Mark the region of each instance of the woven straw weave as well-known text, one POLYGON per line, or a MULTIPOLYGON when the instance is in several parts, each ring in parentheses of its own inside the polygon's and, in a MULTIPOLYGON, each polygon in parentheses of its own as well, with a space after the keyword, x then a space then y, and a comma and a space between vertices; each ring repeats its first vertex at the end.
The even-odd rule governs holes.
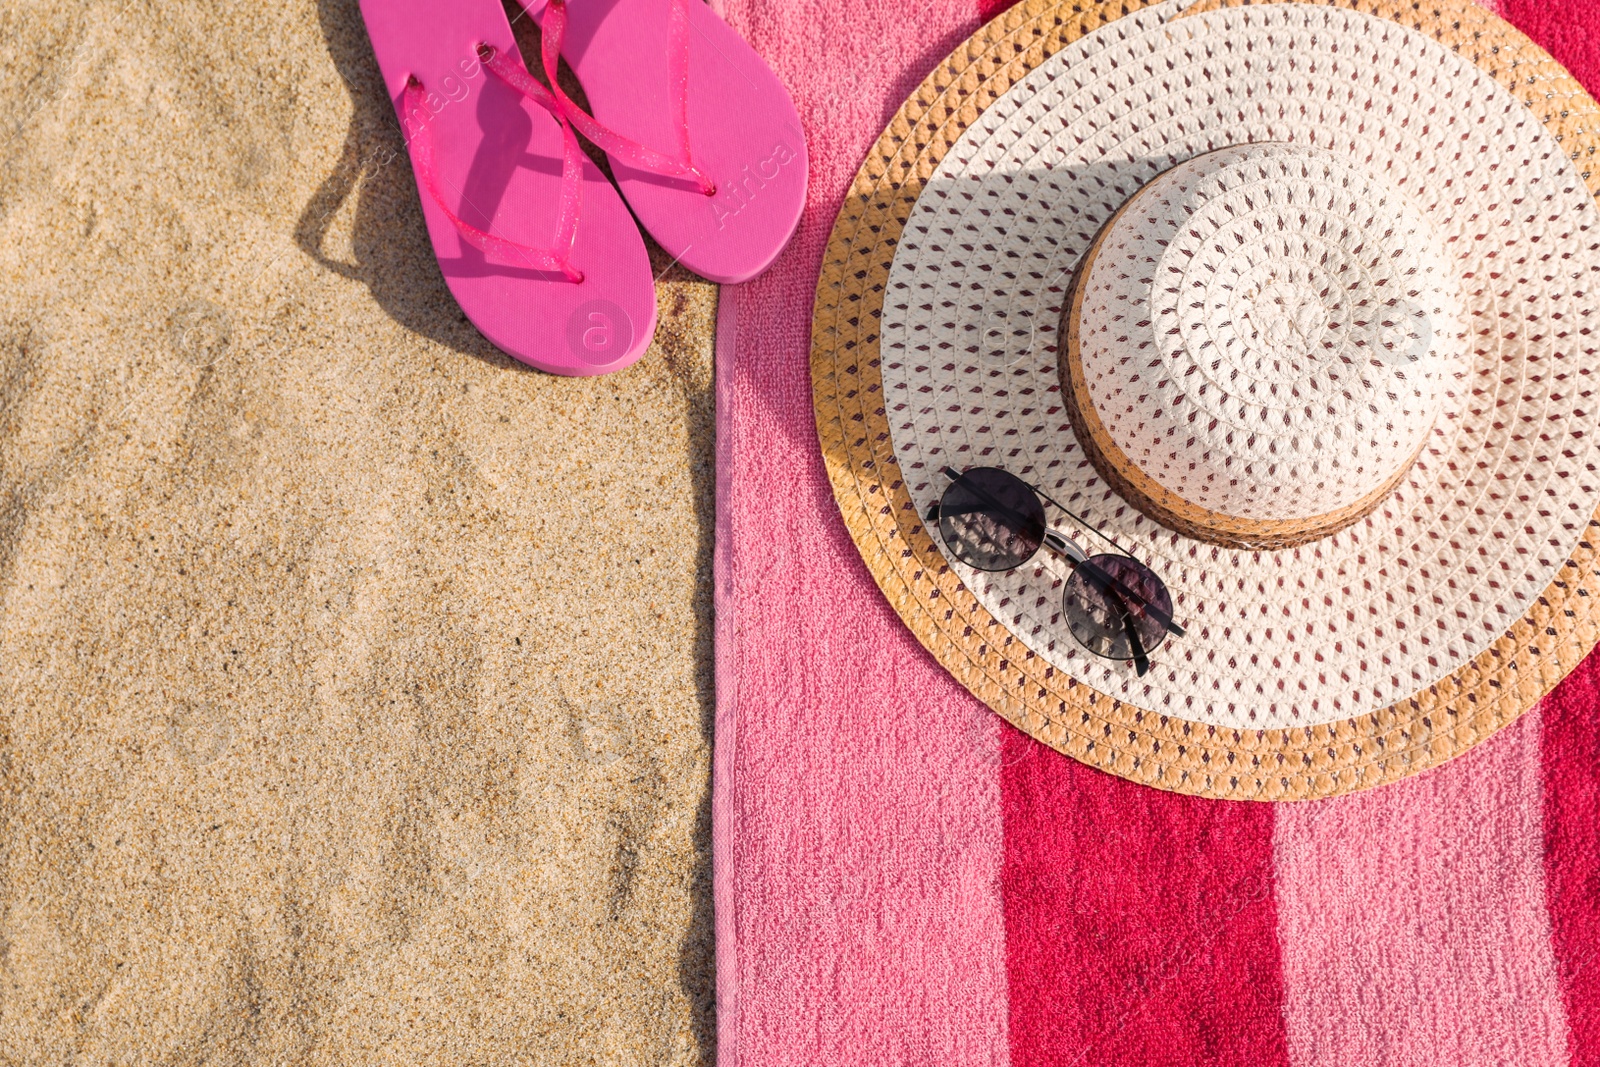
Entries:
POLYGON ((1466 387, 1471 356, 1443 235, 1402 193, 1344 163, 1336 154, 1302 145, 1256 144, 1215 149, 1164 172, 1128 200, 1099 231, 1073 278, 1058 336, 1061 389, 1077 439, 1105 481, 1161 524, 1197 539, 1246 549, 1287 547, 1320 539, 1368 515, 1399 486, 1437 427, 1448 400, 1466 387), (1101 417, 1102 410, 1124 430, 1120 443, 1101 417))
MULTIPOLYGON (((825 460, 846 524, 879 586, 919 639, 963 684, 1015 725, 1074 758, 1141 782, 1192 794, 1243 799, 1282 799, 1324 796, 1380 784, 1433 765, 1484 739, 1530 706, 1585 655, 1598 638, 1590 589, 1599 588, 1593 519, 1554 580, 1505 634, 1453 672, 1409 697, 1350 718, 1313 725, 1254 729, 1208 725, 1117 700, 1050 664, 995 617, 952 571, 921 521, 896 459, 878 352, 885 291, 897 243, 920 193, 945 155, 989 107, 1030 71, 1086 34, 1145 8, 1136 2, 1086 7, 1031 1, 1019 5, 975 35, 924 82, 894 118, 853 183, 826 255, 814 314, 812 363, 817 422, 825 460)), ((1421 31, 1453 48, 1521 99, 1567 151, 1595 193, 1596 106, 1560 67, 1508 25, 1465 1, 1426 5, 1340 4, 1421 31)))

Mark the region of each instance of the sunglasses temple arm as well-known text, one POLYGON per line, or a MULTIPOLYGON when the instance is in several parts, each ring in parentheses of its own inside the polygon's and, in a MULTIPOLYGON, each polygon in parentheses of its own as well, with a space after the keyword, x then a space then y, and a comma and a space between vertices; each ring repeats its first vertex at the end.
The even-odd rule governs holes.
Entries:
POLYGON ((1137 676, 1142 676, 1149 671, 1149 661, 1126 601, 1118 593, 1119 589, 1126 590, 1117 579, 1090 563, 1085 562, 1080 564, 1087 578, 1098 587, 1116 611, 1128 639, 1137 676))
POLYGON ((1107 590, 1120 598, 1137 603, 1170 633, 1178 637, 1186 637, 1186 631, 1172 619, 1170 615, 1133 590, 1129 588, 1118 579, 1100 568, 1084 560, 1078 564, 1097 585, 1104 584, 1107 590))
MULTIPOLYGON (((970 491, 989 503, 990 507, 1007 515, 1021 526, 1029 525, 1027 517, 977 486, 969 484, 970 491)), ((942 504, 937 502, 930 508, 929 521, 938 521, 942 513, 942 504)), ((959 480, 963 475, 946 466, 942 472, 954 482, 959 480)))
MULTIPOLYGON (((1160 622, 1165 629, 1180 638, 1187 633, 1168 614, 1149 602, 1146 598, 1129 589, 1111 575, 1104 575, 1112 583, 1120 594, 1145 607, 1153 618, 1160 622)), ((1100 530, 1035 487, 1029 485, 1044 499, 1084 527, 1093 532, 1129 558, 1137 558, 1100 530)), ((1069 560, 1073 558, 1069 550, 1050 545, 1069 560)), ((1051 538, 1048 534, 1045 543, 1050 544, 1051 538)))

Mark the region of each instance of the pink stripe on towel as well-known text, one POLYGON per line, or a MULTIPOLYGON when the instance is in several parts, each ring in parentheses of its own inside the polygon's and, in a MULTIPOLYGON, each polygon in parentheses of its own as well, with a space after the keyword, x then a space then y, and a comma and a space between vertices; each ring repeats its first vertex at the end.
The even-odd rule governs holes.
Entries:
POLYGON ((1281 1013, 1282 988, 1273 887, 1273 809, 1269 805, 1207 800, 1158 791, 1114 777, 1061 756, 1008 725, 1003 776, 1006 851, 1005 902, 1013 1067, 1234 1067, 1271 1067, 1288 1063, 1281 1013))
POLYGON ((1534 711, 1477 748, 1438 769, 1378 790, 1325 801, 1278 805, 1276 836, 1279 931, 1284 955, 1286 1023, 1292 1060, 1298 1067, 1490 1067, 1553 1067, 1566 1062, 1566 1025, 1545 907, 1538 715, 1534 711))
POLYGON ((791 247, 760 280, 723 290, 719 336, 718 714, 715 828, 719 982, 719 1063, 726 1067, 1004 1064, 1006 1045, 1004 938, 999 892, 1002 839, 996 761, 1000 721, 927 657, 876 589, 846 533, 822 469, 813 420, 808 362, 810 312, 824 246, 848 183, 887 120, 920 79, 977 26, 975 0, 932 0, 911 19, 900 0, 858 0, 843 8, 826 0, 727 0, 727 15, 793 91, 812 150, 811 199, 791 247))

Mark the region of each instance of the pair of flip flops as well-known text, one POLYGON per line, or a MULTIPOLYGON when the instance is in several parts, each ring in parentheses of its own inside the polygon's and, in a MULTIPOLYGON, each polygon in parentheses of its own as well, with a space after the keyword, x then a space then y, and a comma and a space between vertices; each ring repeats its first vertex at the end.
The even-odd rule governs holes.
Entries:
POLYGON ((805 196, 807 152, 796 111, 784 87, 753 49, 700 0, 529 0, 525 8, 542 26, 542 63, 550 89, 527 71, 500 0, 360 0, 368 32, 408 144, 427 227, 445 280, 465 314, 492 343, 523 362, 557 374, 591 375, 620 370, 640 358, 657 323, 654 279, 639 227, 646 229, 674 261, 715 282, 740 282, 760 274, 782 250, 797 224, 805 196), (583 87, 593 113, 585 113, 562 92, 554 74, 564 59, 583 87), (579 148, 579 134, 606 150, 616 183, 614 187, 579 148))

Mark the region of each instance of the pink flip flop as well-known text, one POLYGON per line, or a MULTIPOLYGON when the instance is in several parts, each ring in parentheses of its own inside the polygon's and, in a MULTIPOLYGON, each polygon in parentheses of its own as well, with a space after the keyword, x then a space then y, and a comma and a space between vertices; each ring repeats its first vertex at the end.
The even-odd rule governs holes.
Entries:
POLYGON ((526 71, 499 0, 361 0, 362 13, 387 87, 405 133, 427 227, 446 282, 463 311, 488 340, 522 362, 561 375, 593 375, 619 370, 635 362, 649 345, 656 323, 654 284, 645 246, 631 215, 602 173, 583 155, 553 96, 526 71))
POLYGON ((675 260, 710 281, 745 281, 767 269, 792 236, 804 204, 808 165, 807 148, 795 107, 781 82, 753 49, 700 0, 523 0, 543 27, 543 66, 554 86, 558 54, 582 84, 594 114, 586 114, 556 88, 561 112, 584 136, 609 153, 616 182, 643 226, 675 260))

